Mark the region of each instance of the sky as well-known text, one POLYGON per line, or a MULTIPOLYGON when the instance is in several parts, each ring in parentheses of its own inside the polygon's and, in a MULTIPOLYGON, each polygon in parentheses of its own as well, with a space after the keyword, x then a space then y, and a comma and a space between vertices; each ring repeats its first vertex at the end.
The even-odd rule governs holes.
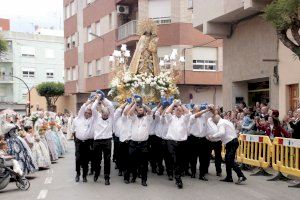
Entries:
POLYGON ((37 25, 40 27, 47 28, 53 27, 56 29, 63 29, 63 0, 0 0, 0 18, 7 18, 11 20, 11 30, 13 31, 30 32, 34 31, 34 26, 37 25))

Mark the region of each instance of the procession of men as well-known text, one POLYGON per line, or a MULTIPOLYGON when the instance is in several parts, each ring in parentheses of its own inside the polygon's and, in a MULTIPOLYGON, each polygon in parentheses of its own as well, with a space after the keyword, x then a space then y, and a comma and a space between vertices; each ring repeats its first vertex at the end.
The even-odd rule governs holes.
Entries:
POLYGON ((199 162, 199 179, 202 181, 209 181, 206 177, 212 155, 212 150, 214 150, 214 154, 216 170, 216 175, 222 177, 221 161, 222 163, 221 152, 222 144, 225 145, 226 151, 225 159, 226 167, 226 176, 220 181, 229 182, 233 182, 232 169, 235 171, 238 177, 237 184, 241 184, 245 182, 246 178, 235 161, 235 157, 236 151, 239 145, 237 132, 234 126, 230 121, 221 118, 218 108, 213 105, 202 104, 193 106, 189 108, 177 99, 173 100, 164 98, 151 109, 148 104, 144 103, 142 97, 138 95, 129 96, 126 101, 115 108, 112 102, 107 99, 105 95, 101 90, 97 90, 81 107, 78 114, 73 123, 73 129, 75 138, 76 174, 75 181, 79 183, 82 169, 82 182, 87 182, 87 176, 90 168, 90 174, 94 176, 94 181, 97 182, 99 178, 101 170, 101 164, 104 171, 104 175, 105 185, 110 185, 111 159, 116 163, 116 167, 119 171, 118 176, 123 176, 123 180, 125 184, 135 183, 140 177, 142 186, 147 186, 148 171, 150 163, 152 173, 162 176, 165 170, 170 181, 175 180, 175 184, 179 189, 183 188, 182 175, 191 176, 191 178, 196 178, 197 167, 199 162), (114 142, 112 149, 112 141, 114 142))

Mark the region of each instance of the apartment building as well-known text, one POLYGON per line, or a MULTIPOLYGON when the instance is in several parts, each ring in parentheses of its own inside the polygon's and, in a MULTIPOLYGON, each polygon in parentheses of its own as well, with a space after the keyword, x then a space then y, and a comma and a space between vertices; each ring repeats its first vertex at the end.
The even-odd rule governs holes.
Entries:
POLYGON ((249 105, 253 105, 257 101, 270 103, 271 107, 279 109, 282 118, 288 110, 294 110, 299 103, 300 65, 299 60, 294 57, 293 53, 280 42, 276 34, 276 30, 261 16, 261 12, 271 0, 193 0, 193 25, 205 34, 211 35, 223 39, 224 58, 223 79, 223 104, 226 110, 233 108, 235 104, 241 101, 245 101, 249 105))
MULTIPOLYGON (((50 36, 16 32, 8 31, 0 31, 0 35, 8 42, 8 51, 0 55, 0 110, 10 108, 25 114, 25 107, 28 100, 27 99, 28 90, 27 85, 30 89, 38 84, 46 81, 63 82, 64 78, 63 70, 64 60, 64 41, 63 37, 50 36), (24 82, 20 81, 18 78, 22 79, 24 82)), ((38 102, 31 102, 32 105, 38 104, 38 102)))
POLYGON ((192 8, 191 1, 185 0, 64 0, 65 58, 65 87, 66 93, 72 95, 75 107, 69 109, 74 111, 79 108, 90 92, 99 88, 108 91, 110 81, 113 77, 109 62, 109 57, 115 49, 119 48, 122 44, 126 44, 133 55, 137 41, 139 38, 137 34, 137 20, 145 18, 152 18, 159 24, 159 42, 158 54, 161 59, 166 55, 170 55, 173 49, 178 49, 179 54, 185 57, 186 62, 179 70, 181 77, 178 83, 181 94, 181 98, 186 102, 193 101, 197 103, 203 102, 216 103, 222 106, 222 70, 223 66, 222 51, 222 40, 217 40, 212 37, 204 35, 198 30, 193 27, 192 20, 192 8))

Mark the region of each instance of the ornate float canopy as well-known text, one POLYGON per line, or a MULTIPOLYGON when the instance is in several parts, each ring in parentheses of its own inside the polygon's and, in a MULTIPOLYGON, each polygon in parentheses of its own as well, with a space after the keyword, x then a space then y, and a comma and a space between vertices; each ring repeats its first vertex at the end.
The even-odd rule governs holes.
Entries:
MULTIPOLYGON (((140 37, 130 63, 130 65, 127 64, 130 57, 130 53, 127 49, 127 45, 122 45, 120 51, 115 50, 112 56, 110 56, 110 61, 112 69, 115 75, 111 83, 111 89, 109 94, 113 99, 119 103, 125 102, 126 99, 132 97, 133 94, 137 94, 141 96, 144 102, 159 102, 162 96, 166 97, 177 96, 179 95, 179 91, 176 85, 177 79, 174 69, 176 65, 177 49, 173 50, 171 56, 165 56, 164 60, 159 60, 157 53, 158 36, 157 35, 157 23, 150 19, 145 19, 138 22, 138 33, 140 37)), ((180 57, 179 62, 184 62, 184 58, 180 57)))

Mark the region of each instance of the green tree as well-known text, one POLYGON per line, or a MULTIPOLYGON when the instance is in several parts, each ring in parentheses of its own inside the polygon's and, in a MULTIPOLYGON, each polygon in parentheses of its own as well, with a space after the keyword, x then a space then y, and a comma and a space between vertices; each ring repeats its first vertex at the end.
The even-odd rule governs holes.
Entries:
POLYGON ((2 37, 1 35, 0 38, 0 54, 6 52, 4 51, 8 51, 7 50, 8 46, 7 48, 7 43, 2 37))
POLYGON ((297 55, 300 60, 300 36, 299 32, 300 26, 300 0, 275 0, 265 8, 264 12, 264 16, 267 21, 271 22, 276 29, 279 40, 288 48, 297 55), (289 37, 289 30, 292 33, 289 37))
POLYGON ((47 108, 48 111, 55 111, 56 109, 56 108, 55 104, 59 97, 63 95, 64 93, 64 85, 63 83, 53 82, 44 82, 36 86, 37 91, 40 96, 44 96, 46 98, 47 108))

